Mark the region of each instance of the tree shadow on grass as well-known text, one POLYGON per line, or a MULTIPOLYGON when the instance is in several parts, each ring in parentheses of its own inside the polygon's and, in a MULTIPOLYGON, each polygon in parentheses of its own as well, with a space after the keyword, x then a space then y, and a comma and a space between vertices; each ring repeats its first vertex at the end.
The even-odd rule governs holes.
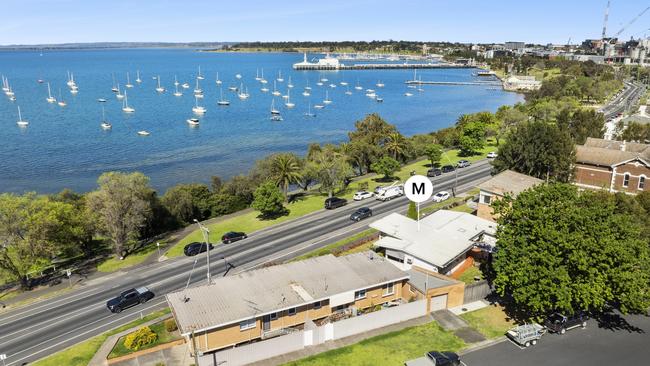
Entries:
POLYGON ((283 210, 279 212, 262 214, 261 212, 257 217, 259 220, 266 221, 274 220, 279 218, 285 216, 289 215, 290 211, 289 209, 283 208, 283 210))
POLYGON ((290 204, 298 202, 303 201, 305 200, 307 195, 303 192, 299 192, 301 193, 292 194, 288 196, 287 201, 290 204))
POLYGON ((375 182, 380 183, 390 183, 394 182, 394 181, 399 178, 391 177, 381 177, 377 178, 375 178, 371 179, 375 182))

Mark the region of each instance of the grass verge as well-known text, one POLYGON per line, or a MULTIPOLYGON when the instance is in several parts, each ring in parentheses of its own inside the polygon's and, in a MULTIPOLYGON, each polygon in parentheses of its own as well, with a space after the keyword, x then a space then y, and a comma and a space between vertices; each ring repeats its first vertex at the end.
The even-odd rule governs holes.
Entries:
POLYGON ((515 324, 504 312, 502 307, 498 305, 492 305, 487 307, 460 315, 472 327, 488 338, 496 338, 504 335, 507 330, 515 326, 515 324))
MULTIPOLYGON (((139 349, 138 351, 145 350, 166 343, 182 338, 176 334, 174 334, 179 332, 168 332, 166 329, 163 321, 156 323, 149 326, 152 331, 157 334, 158 337, 156 341, 150 344, 139 349)), ((134 352, 134 351, 126 347, 124 343, 126 336, 123 336, 118 339, 115 346, 112 350, 108 356, 109 359, 122 356, 127 355, 134 352)))
POLYGON ((426 324, 407 328, 397 331, 373 337, 352 345, 329 351, 287 364, 293 366, 368 365, 402 366, 405 360, 421 357, 427 352, 434 349, 457 351, 466 345, 463 341, 451 333, 443 330, 437 323, 431 322, 426 324))
POLYGON ((169 313, 170 311, 168 308, 149 315, 120 327, 94 337, 81 343, 37 361, 31 364, 33 366, 59 366, 63 365, 70 366, 86 366, 104 342, 110 336, 139 325, 156 318, 169 313))
MULTIPOLYGON (((368 229, 352 236, 345 238, 321 248, 312 251, 295 258, 290 261, 298 261, 314 257, 326 255, 332 253, 336 249, 353 242, 357 240, 370 235, 377 231, 374 229, 368 229)), ((352 254, 346 252, 352 252, 352 249, 343 253, 352 254)), ((370 246, 372 245, 372 242, 369 242, 370 246)))
MULTIPOLYGON (((112 272, 139 264, 146 260, 150 256, 157 251, 157 246, 155 242, 152 242, 133 252, 121 260, 113 256, 97 265, 97 270, 101 272, 112 272)), ((160 241, 161 247, 160 245, 161 255, 166 247, 166 242, 160 241)))

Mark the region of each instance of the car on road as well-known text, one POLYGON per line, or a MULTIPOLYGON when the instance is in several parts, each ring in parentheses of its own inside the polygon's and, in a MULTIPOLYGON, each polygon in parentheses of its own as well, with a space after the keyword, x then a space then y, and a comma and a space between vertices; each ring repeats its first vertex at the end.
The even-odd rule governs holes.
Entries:
POLYGON ((375 197, 376 199, 382 201, 387 201, 404 195, 404 187, 400 184, 394 184, 387 187, 383 187, 377 191, 376 190, 375 197))
POLYGON ((457 366, 461 365, 461 363, 459 355, 453 352, 449 352, 445 351, 441 352, 437 351, 429 351, 426 356, 431 361, 433 365, 438 366, 457 366))
POLYGON ((455 169, 453 165, 446 165, 441 168, 442 172, 443 173, 447 173, 455 171, 455 169))
MULTIPOLYGON (((185 246, 183 251, 186 256, 194 256, 204 252, 208 249, 205 243, 195 242, 192 243, 188 244, 185 246)), ((209 247, 211 251, 214 247, 211 243, 209 247)))
POLYGON ((359 191, 355 193, 353 197, 353 200, 358 201, 373 197, 373 193, 372 192, 364 191, 359 191))
POLYGON ((442 174, 442 170, 438 168, 432 168, 427 171, 427 177, 433 177, 438 176, 442 174))
POLYGON ((441 202, 446 200, 450 198, 450 196, 449 192, 445 191, 440 191, 433 196, 432 200, 435 202, 441 202))
POLYGON ((156 295, 146 287, 138 287, 123 292, 118 296, 114 298, 107 301, 106 305, 109 310, 114 313, 119 313, 123 310, 136 305, 144 303, 150 300, 156 295))
POLYGON ((472 164, 469 161, 465 160, 459 160, 457 164, 458 167, 461 168, 469 167, 472 164))
POLYGON ((224 234, 221 239, 223 244, 228 244, 247 238, 247 235, 243 232, 235 232, 231 231, 224 234))
POLYGON ((544 324, 547 329, 552 332, 562 334, 566 333, 567 330, 573 329, 579 327, 585 328, 587 324, 588 316, 581 312, 577 312, 575 315, 566 316, 560 313, 554 313, 549 316, 546 320, 544 324))
POLYGON ((370 208, 366 207, 362 207, 353 212, 350 216, 350 220, 354 221, 358 221, 357 222, 361 220, 372 216, 372 211, 370 208))
POLYGON ((489 152, 486 157, 489 159, 492 159, 497 157, 497 153, 495 152, 489 152))
POLYGON ((337 197, 331 197, 326 199, 324 205, 325 209, 334 209, 336 208, 341 207, 347 204, 347 200, 337 197))

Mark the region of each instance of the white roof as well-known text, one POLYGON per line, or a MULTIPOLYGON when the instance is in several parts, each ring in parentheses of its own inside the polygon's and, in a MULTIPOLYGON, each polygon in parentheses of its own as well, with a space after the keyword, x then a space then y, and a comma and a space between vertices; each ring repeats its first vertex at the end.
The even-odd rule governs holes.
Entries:
POLYGON ((467 213, 445 210, 440 210, 420 220, 420 230, 418 231, 416 221, 396 213, 391 214, 370 224, 371 227, 382 232, 385 236, 376 242, 374 246, 398 250, 418 258, 439 267, 443 267, 473 246, 475 241, 483 233, 494 236, 496 232, 496 224, 492 222, 467 213))

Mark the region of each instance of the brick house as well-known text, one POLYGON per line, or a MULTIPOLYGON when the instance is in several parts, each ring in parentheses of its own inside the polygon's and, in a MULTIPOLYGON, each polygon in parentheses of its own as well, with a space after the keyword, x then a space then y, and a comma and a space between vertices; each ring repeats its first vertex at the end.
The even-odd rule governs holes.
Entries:
POLYGON ((588 138, 584 145, 576 145, 576 160, 574 176, 574 184, 580 187, 590 189, 605 189, 611 192, 623 192, 631 194, 635 194, 648 189, 650 174, 650 145, 641 143, 613 141, 593 138, 588 138))
POLYGON ((515 198, 522 192, 544 182, 542 180, 528 175, 509 170, 505 170, 486 181, 478 185, 479 190, 479 200, 477 210, 477 216, 484 219, 496 222, 496 218, 492 206, 495 201, 501 199, 507 194, 515 198))

